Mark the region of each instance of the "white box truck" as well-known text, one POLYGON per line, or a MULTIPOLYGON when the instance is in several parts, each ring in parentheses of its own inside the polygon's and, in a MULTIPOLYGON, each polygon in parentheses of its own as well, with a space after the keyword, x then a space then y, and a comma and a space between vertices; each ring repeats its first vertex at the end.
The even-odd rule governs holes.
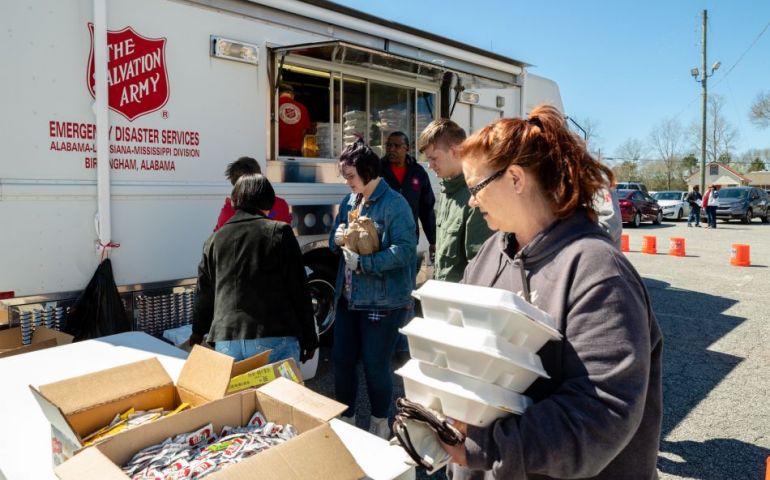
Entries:
POLYGON ((528 73, 525 63, 322 0, 38 0, 0 4, 1 35, 0 116, 0 324, 35 323, 59 326, 77 293, 84 288, 104 254, 111 258, 117 285, 136 328, 155 334, 190 321, 196 273, 202 247, 231 188, 223 174, 226 165, 242 155, 256 157, 278 192, 291 206, 293 221, 309 271, 319 327, 323 332, 333 322, 332 296, 337 260, 327 247, 327 236, 338 204, 348 190, 337 173, 336 156, 358 134, 381 154, 388 133, 402 129, 413 141, 433 118, 450 117, 471 132, 500 117, 525 115, 536 103, 547 102, 562 107, 556 83, 528 73), (307 107, 315 127, 300 155, 279 150, 278 83, 292 85, 296 99, 307 107))

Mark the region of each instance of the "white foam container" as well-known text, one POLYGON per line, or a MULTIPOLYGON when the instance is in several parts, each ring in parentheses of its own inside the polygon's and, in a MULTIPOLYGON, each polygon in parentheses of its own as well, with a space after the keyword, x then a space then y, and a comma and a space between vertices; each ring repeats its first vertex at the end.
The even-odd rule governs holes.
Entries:
POLYGON ((548 314, 538 309, 519 296, 507 290, 448 282, 429 280, 421 287, 413 292, 413 296, 420 300, 424 318, 444 321, 452 325, 483 329, 495 335, 499 335, 515 345, 521 346, 533 352, 538 351, 548 340, 558 340, 562 335, 556 330, 554 321, 548 314))
POLYGON ((522 393, 539 377, 549 378, 538 355, 520 346, 513 345, 506 340, 481 329, 474 329, 455 326, 439 320, 432 320, 417 317, 399 331, 408 338, 410 357, 491 383, 516 392, 522 393))
POLYGON ((429 408, 439 411, 445 415, 471 425, 483 427, 487 426, 497 419, 512 414, 522 414, 532 403, 531 399, 518 393, 442 368, 412 359, 395 373, 403 377, 406 398, 429 408))

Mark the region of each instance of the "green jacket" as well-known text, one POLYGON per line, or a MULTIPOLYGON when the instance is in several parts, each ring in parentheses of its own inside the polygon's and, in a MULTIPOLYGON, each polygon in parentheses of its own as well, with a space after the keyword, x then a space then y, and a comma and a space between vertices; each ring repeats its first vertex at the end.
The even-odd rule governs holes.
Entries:
POLYGON ((482 245, 493 233, 488 227, 479 210, 468 206, 470 193, 465 182, 464 174, 452 178, 443 180, 436 219, 437 235, 434 274, 434 279, 454 282, 458 282, 463 276, 466 265, 476 254, 482 245))

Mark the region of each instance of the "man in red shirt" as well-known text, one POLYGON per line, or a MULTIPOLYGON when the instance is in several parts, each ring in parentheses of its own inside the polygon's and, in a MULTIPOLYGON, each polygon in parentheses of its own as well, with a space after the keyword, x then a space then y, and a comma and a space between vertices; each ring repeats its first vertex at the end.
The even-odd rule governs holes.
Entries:
POLYGON ((279 155, 294 156, 303 156, 302 150, 305 134, 310 130, 312 126, 309 113, 304 105, 294 99, 294 93, 293 89, 290 85, 281 83, 279 87, 279 105, 278 109, 279 125, 279 155))
MULTIPOLYGON (((245 174, 261 174, 261 169, 257 161, 250 157, 241 157, 237 160, 229 164, 226 169, 225 174, 228 179, 234 186, 238 178, 245 174)), ((276 196, 274 205, 267 218, 291 224, 292 218, 288 204, 284 199, 276 196)), ((214 231, 219 229, 235 214, 235 210, 232 204, 230 196, 228 196, 220 212, 214 231)))

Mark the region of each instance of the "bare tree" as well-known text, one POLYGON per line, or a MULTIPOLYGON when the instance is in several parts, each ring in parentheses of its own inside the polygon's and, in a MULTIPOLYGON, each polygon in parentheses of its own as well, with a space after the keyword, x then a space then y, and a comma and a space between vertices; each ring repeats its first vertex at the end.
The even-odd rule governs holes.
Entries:
MULTIPOLYGON (((729 160, 732 156, 738 136, 738 132, 724 116, 723 111, 725 104, 724 97, 720 95, 712 95, 708 97, 706 140, 706 158, 707 162, 715 162, 720 161, 720 157, 724 160, 729 160)), ((695 151, 700 152, 701 146, 701 126, 700 122, 692 122, 690 129, 690 139, 695 151)))
POLYGON ((683 171, 683 167, 681 162, 683 146, 685 137, 683 128, 680 122, 675 118, 665 118, 651 132, 649 138, 650 144, 652 148, 659 160, 661 170, 666 179, 667 189, 671 189, 672 182, 676 179, 681 180, 683 171))
POLYGON ((750 111, 750 120, 756 125, 762 128, 770 127, 770 91, 760 92, 752 105, 750 111))
POLYGON ((638 162, 642 159, 645 158, 649 150, 648 146, 642 141, 636 138, 630 138, 621 144, 615 151, 615 157, 620 160, 638 162))

